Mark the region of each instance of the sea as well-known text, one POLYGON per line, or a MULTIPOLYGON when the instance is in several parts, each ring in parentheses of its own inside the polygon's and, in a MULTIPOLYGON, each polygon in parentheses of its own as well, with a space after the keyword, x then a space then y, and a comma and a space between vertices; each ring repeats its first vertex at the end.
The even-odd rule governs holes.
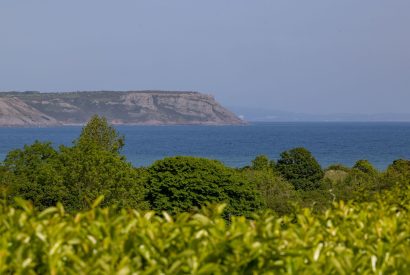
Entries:
MULTIPOLYGON (((395 159, 410 159, 410 123, 394 122, 273 122, 271 123, 253 123, 243 126, 115 126, 119 133, 125 136, 125 145, 121 153, 135 166, 148 166, 154 162, 168 156, 195 156, 219 160, 231 167, 242 167, 250 164, 257 155, 265 154, 272 159, 278 159, 283 151, 297 147, 305 147, 311 152, 323 167, 333 164, 342 164, 351 167, 357 160, 367 159, 380 170, 384 170, 395 159)), ((60 144, 69 145, 79 136, 82 126, 65 126, 63 127, 31 128, 0 128, 0 161, 4 160, 7 154, 11 150, 20 148, 37 140, 42 141, 50 141, 57 148, 60 144)))

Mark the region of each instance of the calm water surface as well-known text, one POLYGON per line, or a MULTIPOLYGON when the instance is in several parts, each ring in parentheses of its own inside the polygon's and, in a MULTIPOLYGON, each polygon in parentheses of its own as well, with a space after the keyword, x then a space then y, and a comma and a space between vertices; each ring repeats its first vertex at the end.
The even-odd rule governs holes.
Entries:
MULTIPOLYGON (((340 163, 351 166, 356 160, 367 159, 380 169, 386 168, 389 163, 398 158, 410 158, 410 123, 300 123, 255 123, 245 126, 117 126, 119 132, 125 135, 126 145, 122 152, 135 166, 146 166, 157 160, 167 156, 184 155, 198 156, 222 160, 226 165, 238 167, 246 165, 258 154, 265 154, 274 159, 279 157, 280 152, 295 147, 303 146, 310 150, 322 165, 326 166, 333 163, 340 163)), ((0 128, 0 157, 2 161, 9 150, 20 148, 37 140, 44 141, 50 141, 57 146, 61 144, 69 145, 80 133, 82 127, 58 127, 54 128, 0 128)))

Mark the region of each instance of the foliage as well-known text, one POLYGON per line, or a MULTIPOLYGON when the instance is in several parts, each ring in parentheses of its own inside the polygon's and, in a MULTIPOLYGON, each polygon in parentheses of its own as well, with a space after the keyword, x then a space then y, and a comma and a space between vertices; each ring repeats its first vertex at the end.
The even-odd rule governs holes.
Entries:
POLYGON ((336 203, 323 214, 315 215, 308 209, 297 210, 292 216, 276 217, 268 212, 256 216, 251 220, 240 217, 233 217, 229 225, 221 215, 223 206, 215 206, 194 214, 182 213, 173 218, 164 212, 161 217, 153 212, 125 211, 117 212, 110 208, 96 208, 74 215, 67 215, 61 205, 38 212, 25 202, 19 202, 18 209, 0 204, 0 274, 189 274, 407 274, 410 269, 410 236, 409 191, 401 190, 400 195, 395 190, 370 203, 336 203))
POLYGON ((320 213, 324 212, 331 207, 332 203, 340 200, 335 193, 332 181, 328 179, 322 179, 319 183, 318 188, 311 190, 299 190, 300 204, 303 207, 309 208, 314 213, 320 213))
POLYGON ((360 160, 351 169, 338 165, 327 167, 324 178, 320 165, 305 148, 296 148, 282 153, 277 165, 265 156, 257 156, 250 167, 239 170, 228 168, 218 161, 191 157, 172 157, 158 161, 148 168, 135 168, 119 154, 124 139, 103 119, 96 116, 84 127, 80 136, 71 147, 62 146, 57 150, 49 143, 38 142, 10 152, 0 167, 0 194, 4 201, 0 201, 0 274, 165 274, 257 274, 261 273, 314 274, 382 274, 387 273, 406 274, 410 268, 410 160, 396 160, 381 174, 367 160, 360 160), (143 212, 150 206, 158 212, 143 212), (211 205, 207 203, 225 203, 225 205, 211 205), (20 200, 19 196, 32 202, 20 200))
POLYGON ((268 170, 270 167, 270 162, 269 158, 265 155, 258 155, 252 162, 251 168, 254 170, 268 170))
POLYGON ((7 190, 7 197, 12 198, 18 196, 31 201, 37 208, 42 209, 56 205, 58 201, 63 203, 67 209, 71 211, 87 209, 92 201, 100 195, 106 195, 102 206, 114 204, 120 207, 146 208, 148 204, 144 202, 145 189, 142 181, 133 167, 118 152, 122 145, 122 140, 113 128, 107 124, 106 120, 95 116, 84 128, 79 138, 74 142, 75 146, 69 147, 61 146, 57 152, 50 143, 42 143, 37 141, 31 145, 27 145, 22 149, 12 150, 7 156, 4 162, 4 175, 7 175, 7 182, 1 179, 2 190, 7 190))
POLYGON ((8 193, 10 197, 19 196, 31 201, 41 209, 56 205, 57 202, 66 202, 68 191, 63 182, 63 179, 59 169, 58 156, 58 152, 54 149, 50 143, 42 143, 37 141, 31 145, 25 145, 23 149, 17 149, 8 153, 4 162, 4 167, 9 175, 8 188, 8 193))
POLYGON ((134 208, 140 208, 144 209, 149 206, 144 200, 145 192, 144 183, 136 171, 131 164, 125 161, 123 157, 115 153, 109 151, 101 150, 95 147, 90 147, 86 152, 77 147, 61 147, 60 161, 61 165, 60 173, 64 180, 64 184, 68 190, 69 198, 64 204, 67 209, 72 210, 80 210, 87 209, 92 201, 101 195, 104 195, 104 200, 102 206, 115 204, 119 207, 134 208))
POLYGON ((184 211, 190 211, 203 205, 207 202, 226 202, 228 205, 226 211, 226 215, 248 215, 253 211, 260 209, 262 205, 262 201, 258 193, 254 189, 254 185, 247 181, 236 171, 223 165, 221 162, 202 158, 186 157, 171 157, 155 162, 148 170, 149 174, 146 185, 147 191, 147 198, 154 210, 163 211, 167 211, 173 214, 184 211))
POLYGON ((341 164, 331 164, 333 165, 329 165, 325 170, 326 171, 338 171, 349 172, 351 169, 350 168, 345 166, 341 164))
POLYGON ((323 178, 323 172, 318 162, 307 149, 303 148, 295 148, 281 153, 280 158, 277 162, 276 169, 282 174, 284 178, 291 182, 297 190, 311 190, 315 189, 319 187, 320 183, 319 181, 323 178))
POLYGON ((394 185, 398 185, 402 187, 403 188, 410 186, 410 160, 398 159, 400 160, 396 160, 390 165, 382 176, 382 181, 386 187, 389 187, 394 185))
POLYGON ((256 187, 260 192, 265 205, 267 208, 272 210, 279 215, 290 214, 293 209, 293 205, 300 202, 298 193, 294 189, 293 185, 286 181, 279 175, 275 173, 271 170, 266 170, 262 171, 258 170, 244 170, 242 173, 244 178, 256 185, 256 187))
POLYGON ((360 171, 369 175, 373 175, 373 176, 378 174, 378 172, 368 160, 360 160, 356 162, 352 169, 355 169, 360 170, 360 171))
POLYGON ((331 181, 332 182, 337 183, 344 182, 349 174, 350 171, 348 172, 341 170, 329 170, 327 169, 324 173, 324 179, 327 179, 331 181))
POLYGON ((96 148, 114 153, 118 153, 124 145, 124 137, 119 135, 119 133, 111 126, 107 122, 106 118, 94 115, 89 121, 83 129, 78 139, 74 142, 75 146, 79 147, 84 151, 92 147, 96 147, 96 148))
POLYGON ((6 167, 2 164, 0 164, 0 198, 7 199, 8 194, 10 193, 9 188, 11 182, 14 182, 15 178, 13 174, 8 171, 6 167))

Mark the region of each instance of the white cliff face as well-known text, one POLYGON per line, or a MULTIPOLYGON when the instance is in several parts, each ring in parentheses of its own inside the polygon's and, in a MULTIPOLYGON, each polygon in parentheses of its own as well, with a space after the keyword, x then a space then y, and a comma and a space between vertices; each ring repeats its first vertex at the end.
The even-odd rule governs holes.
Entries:
POLYGON ((224 108, 215 101, 213 97, 197 93, 153 93, 147 94, 135 92, 127 94, 125 102, 134 109, 140 109, 140 114, 150 114, 151 118, 164 124, 173 124, 177 123, 186 124, 239 124, 243 123, 238 117, 224 108), (133 98, 131 106, 129 98, 133 98))
POLYGON ((141 106, 147 109, 152 110, 156 110, 156 106, 155 106, 153 97, 151 94, 135 93, 128 93, 120 97, 124 101, 122 101, 125 106, 135 107, 136 106, 141 106))
POLYGON ((64 93, 0 93, 0 126, 24 126, 70 124, 85 124, 93 114, 105 116, 111 123, 118 124, 201 124, 210 125, 233 124, 243 124, 244 122, 228 110, 223 107, 211 96, 193 92, 168 92, 149 91, 145 92, 86 92, 64 93))
POLYGON ((0 125, 3 126, 48 126, 59 125, 59 122, 53 118, 31 107, 21 100, 17 98, 0 98, 0 125))

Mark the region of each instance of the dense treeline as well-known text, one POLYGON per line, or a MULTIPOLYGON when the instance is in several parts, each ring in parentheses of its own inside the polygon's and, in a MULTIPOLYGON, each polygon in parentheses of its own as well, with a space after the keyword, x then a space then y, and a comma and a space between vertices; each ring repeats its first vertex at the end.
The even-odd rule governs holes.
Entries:
POLYGON ((224 216, 243 215, 249 217, 252 213, 268 208, 280 215, 289 214, 295 206, 309 207, 315 212, 320 212, 330 207, 333 202, 341 200, 368 201, 374 200, 379 193, 395 186, 408 186, 410 179, 410 160, 396 160, 383 172, 378 171, 367 160, 360 160, 351 168, 340 165, 333 165, 323 170, 319 164, 309 151, 303 148, 296 148, 283 152, 276 162, 263 155, 255 157, 250 166, 239 169, 228 168, 219 161, 192 157, 172 157, 157 161, 149 167, 133 167, 120 152, 124 144, 124 138, 101 117, 94 116, 71 146, 60 146, 57 150, 48 142, 38 142, 10 152, 0 167, 0 192, 9 203, 14 203, 13 198, 18 197, 31 201, 35 207, 41 210, 61 202, 68 212, 87 210, 95 199, 101 195, 105 196, 100 206, 114 205, 118 208, 150 209, 172 213, 195 211, 207 203, 227 203, 224 216))

